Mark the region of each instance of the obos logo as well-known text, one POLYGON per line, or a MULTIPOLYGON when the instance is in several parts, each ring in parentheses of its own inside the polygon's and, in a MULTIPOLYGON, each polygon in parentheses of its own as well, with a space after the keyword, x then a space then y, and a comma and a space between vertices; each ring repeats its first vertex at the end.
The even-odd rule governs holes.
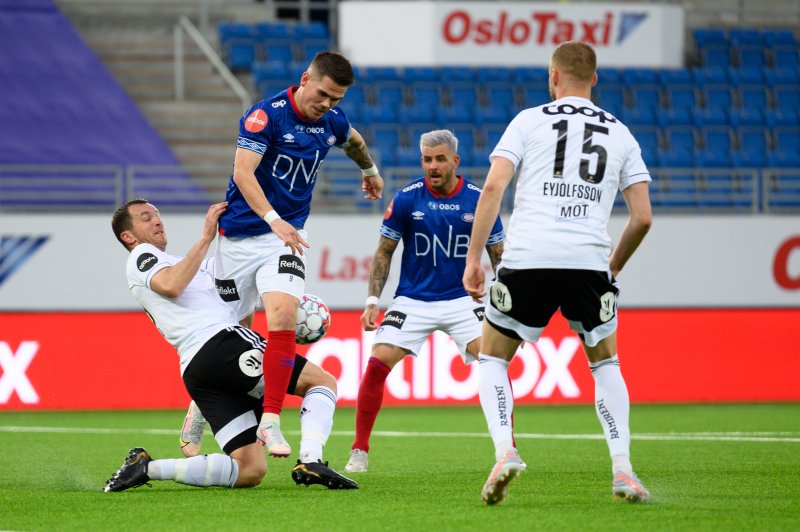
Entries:
POLYGON ((268 117, 264 111, 260 109, 255 109, 245 120, 245 129, 252 133, 256 133, 262 131, 266 126, 268 121, 268 117))

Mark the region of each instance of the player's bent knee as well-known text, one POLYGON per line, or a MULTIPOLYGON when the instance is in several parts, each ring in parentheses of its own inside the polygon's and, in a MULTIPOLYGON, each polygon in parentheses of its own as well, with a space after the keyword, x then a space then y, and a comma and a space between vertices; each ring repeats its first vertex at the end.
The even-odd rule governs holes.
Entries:
POLYGON ((241 488, 258 486, 263 480, 266 474, 268 468, 266 458, 264 454, 263 447, 258 446, 255 442, 232 452, 231 456, 237 463, 239 470, 237 479, 233 487, 241 488))
POLYGON ((330 373, 318 366, 308 361, 304 367, 302 372, 299 377, 295 388, 294 395, 303 397, 309 389, 318 386, 324 386, 330 389, 336 393, 337 389, 336 379, 330 373))

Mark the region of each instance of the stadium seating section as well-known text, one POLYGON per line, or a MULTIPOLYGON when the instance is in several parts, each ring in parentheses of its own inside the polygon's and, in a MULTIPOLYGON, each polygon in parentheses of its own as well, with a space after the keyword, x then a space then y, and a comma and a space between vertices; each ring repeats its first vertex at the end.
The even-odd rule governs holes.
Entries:
MULTIPOLYGON (((624 121, 639 139, 645 161, 656 174, 654 203, 666 207, 752 207, 754 200, 760 204, 763 185, 771 189, 769 209, 800 208, 800 120, 800 47, 792 30, 724 29, 705 28, 691 30, 697 59, 692 67, 676 69, 599 69, 599 83, 593 94, 596 103, 624 121)), ((457 66, 396 68, 390 66, 357 68, 357 81, 341 104, 354 124, 362 131, 384 166, 417 166, 419 133, 442 126, 454 130, 459 138, 462 167, 486 167, 489 154, 507 124, 521 109, 549 102, 546 68, 465 67, 457 66)), ((332 44, 322 24, 230 24, 220 25, 220 41, 231 69, 251 71, 258 94, 264 98, 295 83, 315 52, 332 44)))

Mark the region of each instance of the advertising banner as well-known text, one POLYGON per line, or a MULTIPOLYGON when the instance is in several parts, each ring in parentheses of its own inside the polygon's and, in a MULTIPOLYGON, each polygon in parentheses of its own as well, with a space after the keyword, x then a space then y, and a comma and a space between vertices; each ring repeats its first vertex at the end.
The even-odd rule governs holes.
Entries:
MULTIPOLYGON (((622 288, 620 307, 627 308, 800 308, 800 216, 663 216, 655 215, 653 228, 619 277, 622 288)), ((127 253, 110 232, 110 215, 3 215, 0 227, 0 311, 138 310, 137 304, 128 291, 124 269, 127 253)), ((312 214, 306 227, 312 247, 307 252, 306 291, 318 295, 334 310, 362 309, 367 292, 370 265, 378 242, 382 215, 340 216, 312 214)), ((169 240, 169 253, 183 255, 198 240, 204 216, 162 213, 169 240)), ((383 309, 390 303, 397 285, 402 244, 397 249, 381 302, 383 309)), ((617 240, 626 218, 612 216, 608 233, 617 240)), ((455 254, 464 249, 444 242, 436 248, 455 254)), ((484 267, 490 272, 488 257, 484 256, 484 267)))
POLYGON ((684 34, 684 14, 681 6, 647 3, 469 2, 385 2, 348 1, 339 3, 339 47, 357 66, 398 65, 410 66, 463 65, 548 66, 551 53, 558 44, 570 40, 578 40, 589 43, 596 49, 599 65, 606 67, 639 67, 674 68, 683 66, 684 34))
MULTIPOLYGON (((0 410, 128 409, 184 408, 189 400, 179 374, 178 357, 143 312, 122 313, 7 313, 0 316, 0 410)), ((800 401, 800 357, 796 356, 795 326, 800 320, 800 309, 776 310, 624 310, 620 312, 619 353, 621 366, 633 403, 662 402, 709 402, 800 401)), ((560 315, 556 315, 537 344, 525 344, 509 368, 517 404, 593 403, 594 384, 579 341, 560 315)), ((451 338, 437 332, 430 338, 416 358, 406 357, 392 372, 387 380, 384 405, 479 404, 477 364, 464 365, 451 338)), ((363 333, 359 321, 360 311, 333 312, 331 330, 320 342, 300 348, 302 353, 337 377, 339 405, 355 405, 360 381, 370 355, 373 333, 363 333)), ((267 330, 261 315, 254 326, 257 331, 267 330)))

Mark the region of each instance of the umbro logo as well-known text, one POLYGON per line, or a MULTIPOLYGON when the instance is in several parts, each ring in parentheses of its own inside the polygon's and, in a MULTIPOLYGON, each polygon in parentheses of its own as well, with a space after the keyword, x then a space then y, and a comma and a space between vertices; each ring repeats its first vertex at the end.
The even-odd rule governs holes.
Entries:
POLYGON ((414 220, 422 220, 425 214, 424 212, 420 211, 415 211, 411 213, 414 220))
POLYGON ((0 285, 7 279, 34 255, 39 248, 50 238, 49 235, 37 236, 28 236, 0 235, 0 285))
POLYGON ((291 133, 287 133, 283 135, 283 137, 287 143, 293 143, 295 137, 291 133))

